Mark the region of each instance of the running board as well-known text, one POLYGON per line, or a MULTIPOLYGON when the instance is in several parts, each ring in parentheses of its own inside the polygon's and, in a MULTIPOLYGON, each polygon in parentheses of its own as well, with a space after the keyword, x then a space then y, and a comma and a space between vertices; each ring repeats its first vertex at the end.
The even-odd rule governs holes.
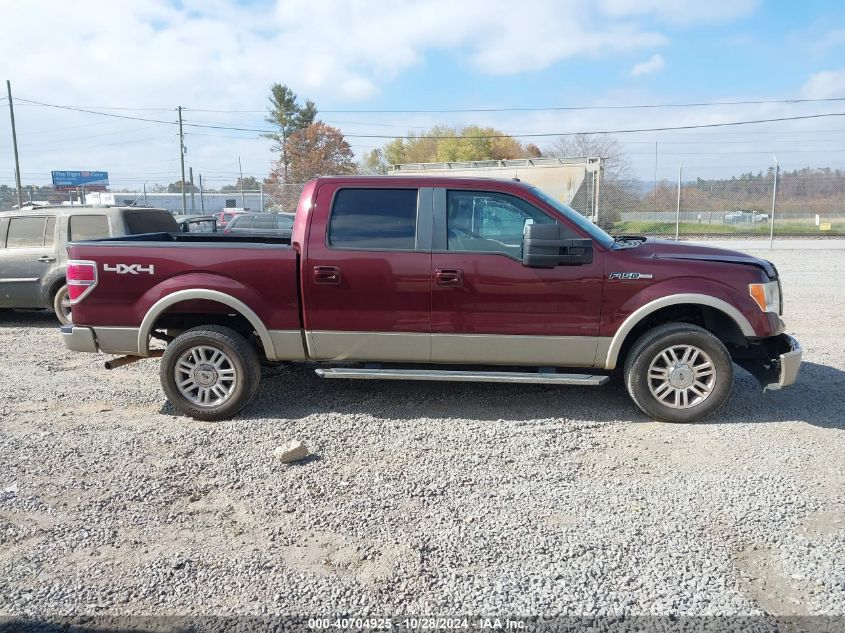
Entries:
POLYGON ((326 369, 320 368, 314 371, 320 377, 330 379, 412 380, 470 382, 523 383, 566 385, 599 386, 605 384, 609 379, 607 375, 564 374, 536 372, 512 372, 435 370, 392 369, 330 368, 326 369))

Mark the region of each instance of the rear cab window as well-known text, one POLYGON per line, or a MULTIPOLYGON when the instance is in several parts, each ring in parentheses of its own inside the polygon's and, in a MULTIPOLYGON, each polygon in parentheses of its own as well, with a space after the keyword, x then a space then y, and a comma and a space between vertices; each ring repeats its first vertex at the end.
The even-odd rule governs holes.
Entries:
POLYGON ((335 194, 331 210, 327 240, 330 247, 337 248, 372 250, 414 250, 416 246, 416 233, 418 202, 418 189, 385 189, 347 188, 338 190, 335 194))

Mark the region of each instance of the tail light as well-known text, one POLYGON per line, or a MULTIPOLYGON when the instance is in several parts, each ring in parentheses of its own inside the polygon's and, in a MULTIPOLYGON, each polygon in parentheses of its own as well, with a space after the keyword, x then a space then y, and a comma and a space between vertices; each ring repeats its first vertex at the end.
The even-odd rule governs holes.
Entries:
POLYGON ((97 267, 96 263, 92 261, 74 260, 69 260, 66 271, 66 281, 68 290, 68 294, 71 304, 75 304, 79 302, 93 290, 97 283, 97 267))

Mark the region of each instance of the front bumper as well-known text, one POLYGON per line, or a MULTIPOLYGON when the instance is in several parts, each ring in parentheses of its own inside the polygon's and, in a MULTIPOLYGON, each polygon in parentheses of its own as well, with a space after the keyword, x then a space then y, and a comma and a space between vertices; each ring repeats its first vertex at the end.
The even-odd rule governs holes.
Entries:
POLYGON ((756 341, 750 347, 748 353, 738 358, 734 358, 735 362, 757 378, 765 391, 779 390, 792 384, 796 381, 800 368, 803 350, 797 340, 786 334, 781 334, 756 341))
POLYGON ((777 390, 793 384, 797 378, 802 360, 803 351, 798 341, 794 338, 786 334, 782 334, 775 338, 779 338, 782 351, 773 362, 776 362, 778 366, 778 378, 777 382, 772 382, 764 386, 764 391, 769 390, 777 390))
POLYGON ((94 353, 98 352, 96 341, 93 329, 89 327, 78 326, 71 324, 61 326, 60 330, 63 342, 66 348, 72 351, 83 352, 90 352, 94 353))

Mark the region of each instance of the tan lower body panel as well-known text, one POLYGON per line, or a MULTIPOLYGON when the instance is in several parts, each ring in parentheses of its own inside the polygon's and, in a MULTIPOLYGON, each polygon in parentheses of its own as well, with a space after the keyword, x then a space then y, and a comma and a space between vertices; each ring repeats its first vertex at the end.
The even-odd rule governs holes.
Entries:
POLYGON ((578 337, 440 334, 314 331, 308 333, 309 350, 315 359, 341 361, 426 362, 460 364, 515 365, 572 367, 595 367, 597 351, 607 349, 610 339, 597 337, 578 337))
POLYGON ((430 358, 430 333, 395 333, 320 331, 312 331, 307 333, 309 350, 316 360, 351 361, 416 362, 428 362, 430 358))
POLYGON ((111 354, 139 355, 139 328, 135 327, 130 328, 116 327, 93 327, 94 334, 96 338, 97 345, 101 352, 111 354))
POLYGON ((307 358, 304 347, 302 334, 300 330, 269 330, 269 334, 272 341, 275 353, 273 360, 304 360, 307 358))
POLYGON ((510 364, 515 365, 572 367, 592 367, 595 363, 597 350, 602 339, 595 337, 523 336, 481 334, 477 335, 432 334, 432 362, 455 363, 470 363, 500 365, 510 364))

